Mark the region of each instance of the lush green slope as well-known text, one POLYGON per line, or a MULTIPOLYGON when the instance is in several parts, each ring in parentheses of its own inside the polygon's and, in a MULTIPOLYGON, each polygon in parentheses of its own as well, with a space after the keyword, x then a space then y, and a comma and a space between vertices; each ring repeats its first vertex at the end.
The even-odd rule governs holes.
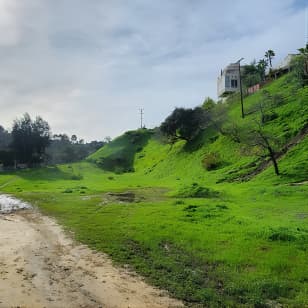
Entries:
POLYGON ((112 171, 118 173, 126 172, 130 172, 134 171, 134 158, 137 152, 141 151, 153 133, 149 130, 145 130, 141 129, 137 131, 127 131, 124 135, 119 137, 112 142, 103 147, 95 153, 89 156, 87 160, 95 163, 103 169, 108 171, 112 171))
POLYGON ((155 132, 145 130, 127 133, 89 157, 88 162, 35 170, 29 170, 0 176, 0 190, 12 193, 34 203, 44 212, 54 216, 68 229, 74 231, 76 238, 96 249, 106 251, 116 261, 130 265, 156 285, 166 288, 176 296, 192 304, 210 306, 285 306, 302 307, 308 305, 308 225, 308 137, 302 131, 308 121, 308 88, 298 89, 285 76, 265 87, 266 93, 259 92, 245 99, 246 118, 241 120, 239 102, 236 98, 226 105, 225 129, 234 122, 244 131, 259 117, 257 110, 259 103, 269 95, 275 103, 269 112, 276 115, 264 124, 266 130, 278 137, 280 142, 277 148, 281 153, 279 160, 281 175, 276 176, 271 165, 244 183, 245 176, 255 170, 265 160, 260 149, 236 142, 227 134, 222 134, 212 127, 207 128, 194 144, 177 143, 173 145, 164 144, 155 132), (214 156, 215 166, 210 171, 205 168, 214 156))

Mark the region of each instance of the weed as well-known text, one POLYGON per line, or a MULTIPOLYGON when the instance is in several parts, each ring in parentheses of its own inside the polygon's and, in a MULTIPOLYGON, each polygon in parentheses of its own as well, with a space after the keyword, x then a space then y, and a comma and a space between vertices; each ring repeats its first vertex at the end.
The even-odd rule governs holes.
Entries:
POLYGON ((291 242, 296 240, 296 236, 289 230, 285 228, 281 228, 275 231, 272 231, 272 232, 268 237, 269 240, 272 241, 276 241, 291 242))
POLYGON ((189 205, 183 209, 184 211, 191 212, 195 212, 197 210, 198 206, 196 205, 189 205))
POLYGON ((182 200, 176 200, 175 202, 174 200, 174 205, 182 205, 186 203, 182 200))

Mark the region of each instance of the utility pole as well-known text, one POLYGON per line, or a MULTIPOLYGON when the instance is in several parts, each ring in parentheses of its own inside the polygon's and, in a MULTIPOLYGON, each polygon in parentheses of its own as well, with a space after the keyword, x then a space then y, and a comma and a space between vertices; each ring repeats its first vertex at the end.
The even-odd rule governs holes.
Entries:
POLYGON ((140 108, 139 112, 140 110, 140 127, 142 130, 143 126, 143 121, 144 109, 142 108, 140 108))
POLYGON ((243 99, 242 85, 241 72, 240 67, 241 69, 240 62, 245 58, 242 58, 237 61, 237 62, 239 65, 239 79, 240 89, 241 105, 241 113, 243 119, 245 116, 244 112, 243 99))
POLYGON ((308 7, 306 7, 305 14, 305 47, 307 47, 308 43, 308 7))

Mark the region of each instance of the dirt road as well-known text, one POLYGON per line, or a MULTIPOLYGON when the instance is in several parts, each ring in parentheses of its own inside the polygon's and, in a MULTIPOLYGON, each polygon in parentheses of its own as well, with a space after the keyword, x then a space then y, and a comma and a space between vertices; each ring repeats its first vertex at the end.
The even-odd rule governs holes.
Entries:
POLYGON ((6 308, 13 307, 31 308, 52 307, 62 308, 93 307, 133 307, 148 308, 163 307, 178 307, 182 306, 181 302, 172 299, 162 292, 144 283, 140 277, 123 269, 115 268, 106 256, 91 250, 85 246, 73 242, 52 219, 43 216, 35 210, 24 210, 9 214, 0 214, 0 307, 6 308))

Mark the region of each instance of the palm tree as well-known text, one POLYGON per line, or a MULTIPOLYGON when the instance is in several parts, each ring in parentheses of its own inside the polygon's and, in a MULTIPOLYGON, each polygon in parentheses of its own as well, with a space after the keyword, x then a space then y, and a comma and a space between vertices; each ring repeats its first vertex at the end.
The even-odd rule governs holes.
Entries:
POLYGON ((268 65, 268 62, 266 60, 262 59, 260 61, 259 59, 257 66, 256 66, 261 79, 263 82, 265 79, 265 75, 266 69, 268 65))
POLYGON ((265 57, 266 58, 268 63, 269 63, 270 67, 272 67, 272 59, 275 55, 275 52, 272 50, 268 50, 267 52, 266 50, 265 57))

